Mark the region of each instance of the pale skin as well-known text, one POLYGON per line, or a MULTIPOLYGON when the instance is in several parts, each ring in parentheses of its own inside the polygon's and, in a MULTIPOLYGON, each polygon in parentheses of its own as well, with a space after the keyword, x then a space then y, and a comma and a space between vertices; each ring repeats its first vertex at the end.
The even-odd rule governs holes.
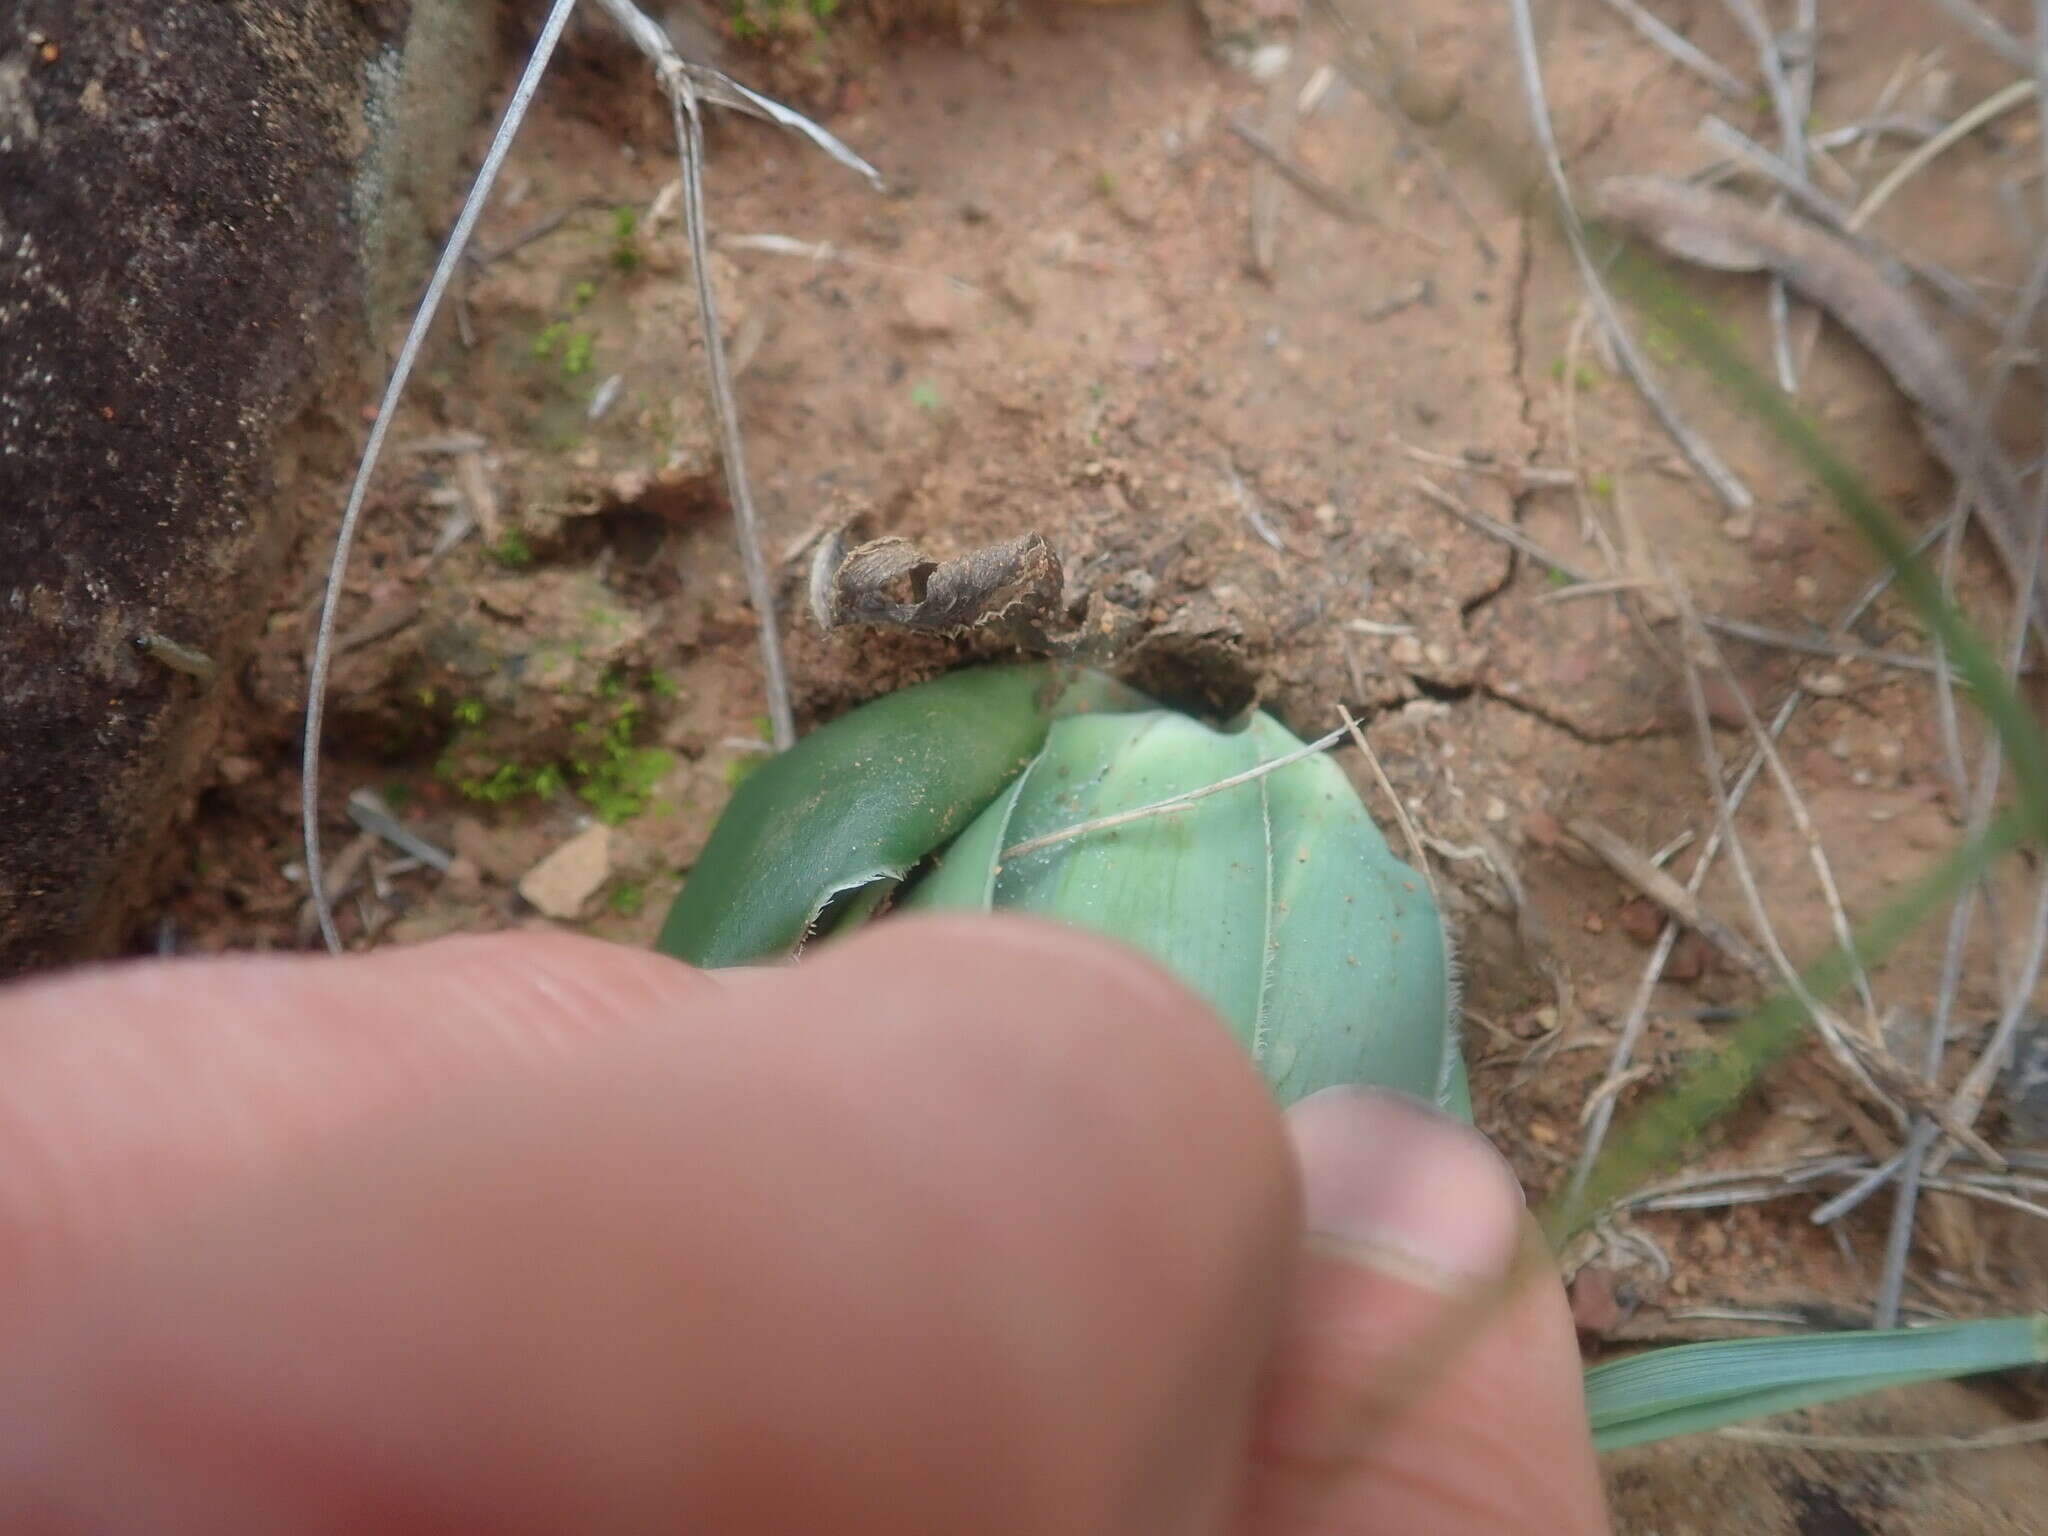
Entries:
POLYGON ((1013 920, 898 921, 782 972, 704 975, 651 954, 543 933, 462 939, 359 958, 133 962, 0 988, 0 1523, 19 1530, 889 1533, 1067 1536, 1134 1532, 1240 1536, 1605 1531, 1570 1322, 1554 1274, 1516 1286, 1420 1375, 1411 1344, 1455 1318, 1463 1296, 1506 1273, 1529 1224, 1509 1172, 1477 1134, 1402 1100, 1338 1089, 1280 1114, 1222 1026, 1160 971, 1095 939, 1013 920))

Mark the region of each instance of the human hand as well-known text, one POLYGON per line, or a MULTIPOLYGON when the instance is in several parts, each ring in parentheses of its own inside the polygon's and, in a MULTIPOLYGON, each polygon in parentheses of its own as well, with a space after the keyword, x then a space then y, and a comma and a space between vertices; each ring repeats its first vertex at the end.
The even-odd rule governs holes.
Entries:
POLYGON ((1144 961, 1083 935, 1010 920, 895 921, 784 972, 700 974, 652 954, 539 933, 464 939, 339 961, 265 958, 124 963, 0 990, 0 1525, 37 1530, 885 1533, 1089 1534, 1604 1531, 1570 1322, 1554 1277, 1519 1286, 1475 1323, 1458 1296, 1502 1278, 1530 1228, 1508 1171, 1476 1133, 1387 1095, 1333 1090, 1279 1115, 1236 1046, 1195 1000, 1144 961), (1432 1376, 1416 1369, 1448 1331, 1457 1348, 1432 1376))

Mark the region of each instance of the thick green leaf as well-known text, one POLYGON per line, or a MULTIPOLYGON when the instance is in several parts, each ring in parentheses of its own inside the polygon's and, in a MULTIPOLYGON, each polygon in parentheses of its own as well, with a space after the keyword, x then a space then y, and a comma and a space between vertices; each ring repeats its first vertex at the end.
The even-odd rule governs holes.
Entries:
POLYGON ((1719 1341, 1659 1349, 1594 1367, 1584 1374, 1588 1409, 1597 1447, 1606 1450, 1667 1438, 1887 1388, 2048 1361, 2048 1315, 1889 1330, 1719 1341))
POLYGON ((1013 796, 1004 796, 911 894, 907 906, 1013 910, 1047 916, 1117 938, 1151 954, 1235 1023, 1255 1017, 1260 1002, 1267 913, 1267 838, 1261 782, 1211 796, 1175 813, 1156 816, 1001 861, 1002 849, 1078 824, 1198 789, 1256 764, 1256 746, 1247 734, 1224 737, 1186 716, 1155 709, 1143 714, 1086 716, 1059 722, 1013 796))
MULTIPOLYGON (((1423 877, 1395 858, 1350 782, 1333 758, 1318 754, 1274 772, 1265 780, 1274 834, 1270 979, 1262 1023, 1261 1067, 1285 1103, 1336 1082, 1371 1082, 1430 1099, 1468 1119, 1470 1114, 1443 923, 1423 877)), ((1285 756, 1302 743, 1263 713, 1251 723, 1264 760, 1285 756)))
POLYGON ((885 696, 815 731, 742 781, 668 914, 656 946, 663 952, 702 966, 734 965, 790 954, 833 898, 884 882, 894 882, 980 812, 1030 761, 1044 741, 1061 678, 1051 666, 1017 665, 961 671, 885 696))
POLYGON ((1004 857, 1004 852, 1063 830, 1197 791, 1301 748, 1301 742, 1263 714, 1242 732, 1223 733, 1169 710, 1059 721, 1021 781, 978 818, 907 897, 907 907, 1027 911, 1108 934, 1150 954, 1211 1003, 1237 1033, 1284 1103, 1333 1083, 1375 1082, 1469 1112, 1453 1029, 1443 932, 1425 884, 1393 857, 1342 771, 1326 757, 1312 757, 1177 808, 1004 857))

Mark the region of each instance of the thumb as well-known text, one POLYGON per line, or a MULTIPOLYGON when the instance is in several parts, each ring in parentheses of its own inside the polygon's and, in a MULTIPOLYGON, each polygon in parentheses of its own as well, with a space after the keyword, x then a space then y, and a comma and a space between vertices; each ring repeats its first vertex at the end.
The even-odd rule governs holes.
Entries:
POLYGON ((1596 1533, 1607 1530, 1584 1404, 1577 1348, 1563 1292, 1510 1170, 1480 1133, 1417 1102, 1372 1090, 1339 1088, 1312 1095, 1289 1112, 1289 1128, 1302 1169, 1308 1235, 1265 1378, 1242 1530, 1245 1536, 1301 1536, 1307 1532, 1596 1533))

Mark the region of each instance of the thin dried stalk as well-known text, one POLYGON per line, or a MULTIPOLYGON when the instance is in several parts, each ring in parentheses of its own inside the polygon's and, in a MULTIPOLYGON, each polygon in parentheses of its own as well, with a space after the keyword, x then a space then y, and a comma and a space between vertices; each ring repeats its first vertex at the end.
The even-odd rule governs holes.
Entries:
POLYGON ((325 946, 336 954, 342 950, 322 867, 318 800, 321 744, 326 698, 344 578, 368 489, 398 405, 429 330, 575 4, 575 0, 554 0, 426 289, 398 355, 370 431, 338 529, 322 603, 307 687, 307 708, 302 757, 301 816, 310 893, 325 946))

